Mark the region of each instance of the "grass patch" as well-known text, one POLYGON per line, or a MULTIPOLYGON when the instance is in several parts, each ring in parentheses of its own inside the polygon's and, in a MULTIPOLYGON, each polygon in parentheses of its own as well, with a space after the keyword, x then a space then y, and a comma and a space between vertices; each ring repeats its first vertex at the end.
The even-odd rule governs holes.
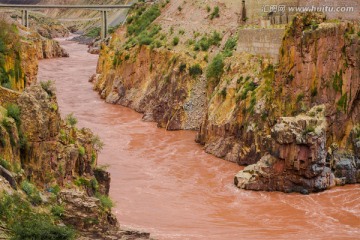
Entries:
POLYGON ((100 36, 101 32, 101 28, 99 27, 93 27, 95 28, 91 28, 85 35, 85 36, 93 38, 96 38, 100 36))
POLYGON ((55 92, 54 82, 50 80, 46 81, 41 81, 40 84, 44 91, 45 90, 48 94, 49 96, 53 96, 55 92))
POLYGON ((181 73, 185 72, 187 66, 186 63, 181 63, 179 67, 179 72, 181 73))
POLYGON ((12 171, 12 167, 10 163, 4 159, 0 157, 0 165, 6 169, 10 171, 12 171))
POLYGON ((101 204, 104 209, 111 210, 111 209, 114 205, 114 204, 110 198, 108 196, 100 194, 101 193, 96 193, 95 196, 99 199, 101 204))
POLYGON ((83 146, 79 146, 78 151, 80 156, 84 156, 86 153, 86 151, 84 147, 83 146))
POLYGON ((315 127, 311 125, 308 125, 305 130, 304 129, 303 135, 306 135, 310 133, 315 132, 315 127))
POLYGON ((305 97, 303 93, 301 93, 297 95, 296 101, 297 103, 301 102, 304 98, 305 97))
POLYGON ((232 52, 233 52, 237 45, 238 38, 236 37, 233 37, 229 38, 225 44, 223 51, 225 56, 228 57, 232 56, 232 52))
POLYGON ((338 92, 342 92, 343 79, 342 78, 342 71, 341 69, 339 73, 335 73, 335 75, 333 77, 333 83, 332 85, 334 90, 338 92))
POLYGON ((67 115, 66 119, 66 123, 72 127, 75 127, 78 121, 74 116, 74 114, 72 113, 68 115, 67 115))
POLYGON ((173 46, 177 46, 179 43, 179 37, 174 37, 172 43, 173 46))
POLYGON ((160 16, 161 12, 158 6, 159 5, 154 4, 154 5, 147 9, 147 10, 143 7, 139 7, 134 10, 135 11, 127 20, 128 25, 127 27, 127 31, 128 35, 133 35, 137 36, 138 35, 143 31, 159 16, 160 16))
POLYGON ((347 103, 348 97, 346 92, 343 96, 342 94, 342 96, 337 103, 337 106, 338 110, 342 110, 342 111, 346 112, 347 108, 347 103))
POLYGON ((12 240, 70 240, 75 239, 75 231, 69 227, 63 226, 58 226, 54 223, 54 219, 50 215, 37 213, 31 207, 28 202, 22 200, 20 195, 16 194, 10 195, 4 192, 0 198, 0 219, 6 223, 11 232, 12 240))
POLYGON ((34 205, 40 205, 42 202, 42 198, 41 200, 40 194, 36 187, 32 184, 26 180, 21 183, 21 189, 25 192, 28 197, 29 201, 34 205))
POLYGON ((213 20, 215 18, 219 18, 220 16, 220 10, 218 6, 216 6, 213 11, 210 15, 210 19, 213 20))
POLYGON ((219 46, 220 43, 222 39, 222 37, 218 32, 214 31, 210 36, 203 36, 200 40, 195 43, 194 48, 195 51, 199 51, 199 50, 203 51, 207 51, 210 47, 211 46, 219 46))
POLYGON ((15 120, 17 127, 19 127, 21 123, 20 115, 21 113, 19 106, 16 104, 8 104, 6 107, 7 112, 8 116, 9 117, 13 118, 15 120))

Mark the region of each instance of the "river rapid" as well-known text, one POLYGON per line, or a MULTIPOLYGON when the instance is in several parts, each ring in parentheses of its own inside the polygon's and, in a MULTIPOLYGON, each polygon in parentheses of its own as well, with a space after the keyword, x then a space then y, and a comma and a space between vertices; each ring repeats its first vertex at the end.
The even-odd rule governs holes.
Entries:
POLYGON ((156 124, 142 121, 140 114, 122 106, 106 104, 93 89, 88 79, 95 72, 98 56, 87 53, 87 46, 60 39, 61 44, 70 54, 70 58, 53 59, 40 61, 38 80, 55 80, 58 100, 62 117, 72 112, 79 119, 79 127, 90 128, 101 137, 105 146, 99 157, 99 165, 107 165, 112 178, 110 195, 116 204, 114 210, 122 227, 148 231, 155 238, 160 239, 193 240, 272 239, 360 239, 360 185, 353 185, 337 188, 317 194, 307 195, 245 191, 237 189, 233 184, 233 177, 242 168, 237 165, 214 157, 205 153, 200 145, 194 142, 195 132, 187 131, 170 132, 157 128, 156 124))

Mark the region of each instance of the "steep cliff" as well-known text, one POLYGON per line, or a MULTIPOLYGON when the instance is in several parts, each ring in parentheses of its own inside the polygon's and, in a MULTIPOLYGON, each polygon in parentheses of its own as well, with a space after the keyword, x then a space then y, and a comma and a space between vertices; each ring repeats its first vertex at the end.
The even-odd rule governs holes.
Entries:
MULTIPOLYGON (((296 181, 287 176, 287 180, 281 180, 277 187, 270 183, 264 183, 265 176, 254 176, 250 180, 241 173, 235 178, 235 182, 241 187, 252 189, 274 188, 276 190, 283 190, 289 186, 297 187, 302 186, 305 192, 323 190, 335 184, 355 183, 359 182, 358 127, 360 121, 359 110, 359 45, 359 24, 355 22, 342 22, 338 21, 326 22, 322 15, 305 15, 296 17, 288 28, 284 38, 279 66, 274 80, 274 96, 270 112, 270 116, 294 116, 323 104, 326 125, 319 130, 316 121, 303 121, 297 129, 291 129, 278 123, 271 129, 271 136, 279 146, 271 153, 276 159, 268 167, 272 172, 276 168, 273 164, 280 164, 284 167, 277 167, 278 175, 286 176, 291 169, 296 170, 291 176, 296 176, 296 181), (296 141, 282 141, 272 134, 281 135, 283 131, 288 131, 288 136, 293 136, 296 141), (311 140, 299 140, 299 130, 303 132, 303 136, 311 135, 311 140), (310 184, 303 181, 315 181, 310 184), (290 148, 295 143, 295 149, 290 148)), ((314 109, 310 115, 316 116, 314 109)), ((322 107, 315 111, 322 112, 322 107)), ((252 171, 257 175, 259 171, 252 171)))
POLYGON ((0 80, 7 88, 0 86, 0 238, 5 239, 148 239, 150 234, 134 231, 121 230, 117 220, 111 211, 113 204, 108 196, 110 185, 110 174, 102 168, 97 166, 97 156, 103 145, 99 138, 88 129, 80 129, 76 127, 77 120, 71 114, 65 119, 60 118, 55 92, 51 82, 41 82, 40 86, 26 80, 30 77, 36 78, 37 70, 37 59, 45 57, 51 57, 57 54, 59 44, 49 40, 43 41, 37 33, 27 32, 20 27, 3 22, 0 32, 0 54, 2 74, 0 80))
POLYGON ((285 30, 279 53, 280 60, 278 65, 270 58, 236 51, 237 41, 236 26, 222 26, 217 18, 231 18, 230 3, 195 7, 197 2, 189 3, 174 1, 167 4, 163 2, 154 5, 138 4, 130 14, 127 26, 116 31, 108 45, 102 45, 97 73, 92 79, 96 89, 106 101, 130 107, 144 114, 144 119, 155 121, 169 130, 186 129, 200 129, 195 141, 204 145, 207 152, 242 165, 258 164, 247 168, 236 176, 235 183, 238 187, 255 190, 293 191, 306 193, 324 190, 338 184, 359 182, 358 128, 359 122, 359 22, 353 21, 327 20, 323 14, 307 14, 297 15, 285 30), (194 23, 189 24, 194 30, 189 32, 184 27, 188 22, 183 19, 188 15, 194 23))
POLYGON ((0 80, 1 86, 11 89, 23 91, 25 87, 30 85, 36 81, 38 66, 38 59, 61 57, 65 57, 69 55, 60 47, 59 43, 53 40, 47 39, 32 31, 12 22, 11 20, 6 20, 2 19, 0 23, 0 80))
MULTIPOLYGON (((0 109, 0 182, 6 185, 1 187, 3 191, 0 195, 0 221, 3 221, 9 230, 9 234, 21 239, 26 235, 36 239, 43 239, 50 236, 46 231, 54 231, 54 234, 65 234, 62 239, 73 239, 73 235, 83 236, 87 239, 99 238, 104 239, 140 237, 147 238, 150 234, 120 230, 117 220, 111 213, 112 202, 107 196, 109 192, 110 175, 105 171, 97 167, 97 156, 102 147, 101 141, 88 129, 77 129, 76 124, 76 119, 70 114, 65 121, 61 119, 53 90, 49 82, 41 85, 33 85, 29 87, 22 93, 15 94, 10 90, 0 88, 2 102, 0 109), (49 226, 43 226, 38 232, 33 232, 28 229, 27 221, 32 221, 32 216, 42 214, 43 219, 49 222, 49 226), (14 209, 5 209, 9 195, 19 196, 19 202, 15 203, 14 209), (23 213, 16 213, 19 204, 27 204, 29 208, 23 213), (73 228, 78 232, 74 232, 65 226, 57 230, 50 230, 60 223, 73 228), (20 223, 13 222, 13 218, 22 219, 20 223), (22 224, 23 230, 19 230, 17 224, 22 224), (12 214, 12 218, 7 218, 5 214, 12 214), (2 96, 9 96, 5 100, 2 96), (66 234, 62 232, 68 230, 66 234)), ((33 225, 44 223, 33 220, 33 225)))

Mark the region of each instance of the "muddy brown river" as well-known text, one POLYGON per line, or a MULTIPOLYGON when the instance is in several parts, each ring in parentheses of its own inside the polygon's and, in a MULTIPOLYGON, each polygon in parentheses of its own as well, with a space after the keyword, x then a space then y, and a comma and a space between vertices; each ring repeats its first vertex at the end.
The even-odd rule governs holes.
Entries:
POLYGON ((297 194, 255 192, 240 190, 233 186, 233 176, 242 168, 235 164, 219 159, 207 154, 194 141, 195 133, 187 131, 170 132, 157 128, 156 124, 141 121, 141 115, 128 108, 107 104, 93 91, 88 79, 95 72, 98 55, 88 55, 86 46, 62 40, 62 45, 70 54, 70 58, 44 60, 40 62, 39 73, 39 80, 55 80, 58 99, 62 116, 73 112, 79 121, 79 126, 91 128, 106 143, 99 159, 99 164, 108 164, 112 178, 110 195, 116 203, 115 212, 122 226, 151 232, 152 236, 158 239, 194 240, 271 239, 360 239, 360 185, 355 185, 337 188, 322 193, 305 196, 297 194))

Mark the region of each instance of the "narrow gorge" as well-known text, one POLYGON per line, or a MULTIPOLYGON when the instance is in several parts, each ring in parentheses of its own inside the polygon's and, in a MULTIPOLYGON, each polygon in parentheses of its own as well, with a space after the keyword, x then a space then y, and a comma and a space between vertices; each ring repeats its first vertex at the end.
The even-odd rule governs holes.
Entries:
MULTIPOLYGON (((103 4, 133 4, 129 12, 111 12, 110 36, 102 41, 96 13, 89 10, 48 10, 33 14, 30 29, 22 26, 16 21, 20 15, 4 16, 0 27, 0 239, 214 239, 357 239, 360 232, 360 64, 360 29, 359 2, 353 0, 325 2, 330 5, 354 7, 347 15, 328 11, 290 12, 291 7, 321 6, 325 1, 284 1, 285 11, 266 13, 266 6, 275 6, 279 1, 195 0, 121 1, 110 0, 103 4), (66 21, 62 25, 57 19, 82 16, 86 21, 66 21)), ((97 1, 69 0, 61 4, 95 4, 97 1)), ((44 0, 40 4, 53 4, 44 0)))

